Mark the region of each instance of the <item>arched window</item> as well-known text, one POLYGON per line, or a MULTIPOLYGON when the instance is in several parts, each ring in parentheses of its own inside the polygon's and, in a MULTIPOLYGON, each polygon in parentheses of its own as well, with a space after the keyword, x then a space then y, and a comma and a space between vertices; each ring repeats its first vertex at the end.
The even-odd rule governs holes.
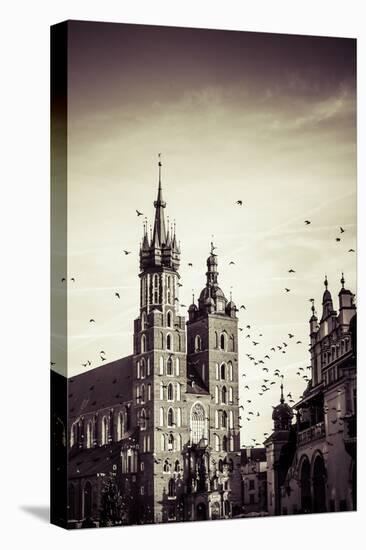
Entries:
POLYGON ((214 447, 215 451, 219 452, 220 450, 220 439, 218 435, 216 433, 214 436, 214 447))
POLYGON ((218 468, 221 473, 223 472, 223 463, 222 459, 220 459, 218 464, 218 468))
POLYGON ((169 434, 168 439, 168 443, 167 450, 169 451, 173 451, 174 449, 174 438, 173 434, 169 434))
POLYGON ((168 376, 172 376, 173 374, 173 361, 171 356, 170 355, 167 361, 167 374, 168 376))
POLYGON ((146 351, 146 336, 144 333, 141 337, 141 353, 145 353, 146 351))
POLYGON ((182 439, 181 434, 177 434, 176 441, 177 446, 176 449, 177 450, 181 451, 182 449, 182 439))
POLYGON ((201 339, 200 335, 196 335, 195 340, 195 351, 201 351, 201 339))
POLYGON ((226 367, 225 363, 222 363, 220 367, 220 376, 221 380, 225 380, 226 378, 226 367))
POLYGON ((169 383, 167 389, 167 397, 168 401, 173 401, 174 397, 173 383, 169 383))
POLYGON ((233 402, 233 388, 231 387, 229 387, 229 403, 232 404, 233 402))
POLYGON ((225 386, 223 386, 221 390, 221 402, 224 404, 228 403, 227 402, 227 390, 225 386))
POLYGON ((177 382, 176 387, 176 400, 179 401, 181 400, 181 387, 179 382, 177 382))
POLYGON ((221 427, 223 428, 227 428, 227 413, 226 411, 222 411, 221 420, 221 427))
POLYGON ((142 384, 141 389, 141 403, 145 403, 146 394, 145 390, 145 386, 146 385, 142 384))
POLYGON ((230 435, 229 440, 229 450, 230 452, 234 451, 234 439, 232 435, 230 435))
POLYGON ((87 424, 86 440, 86 444, 87 448, 91 448, 93 443, 93 434, 92 423, 90 420, 87 424))
POLYGON ((163 351, 164 347, 164 336, 163 332, 160 333, 161 348, 163 351))
POLYGON ((164 374, 164 359, 161 355, 159 361, 159 374, 162 375, 164 374))
POLYGON ((143 331, 146 327, 147 321, 146 313, 145 310, 142 314, 141 319, 141 328, 143 331))
POLYGON ((150 401, 151 399, 151 384, 148 384, 147 389, 147 400, 150 401))
POLYGON ((141 361, 141 378, 145 378, 146 374, 146 363, 144 357, 141 361))
POLYGON ((168 460, 166 459, 163 466, 163 471, 166 473, 170 472, 170 465, 168 460))
POLYGON ((163 434, 161 434, 161 450, 164 451, 165 451, 165 435, 163 434))
POLYGON ((164 426, 164 410, 162 406, 160 409, 160 426, 164 426))
MULTIPOLYGON (((170 304, 171 304, 171 277, 169 274, 167 277, 167 303, 170 304)), ((170 326, 169 324, 168 326, 170 326)))
POLYGON ((150 376, 150 359, 148 356, 147 361, 147 376, 150 376))
POLYGON ((201 439, 206 437, 206 426, 205 413, 204 409, 201 404, 196 403, 193 407, 191 413, 191 433, 192 443, 198 443, 201 439))
POLYGON ((217 410, 215 412, 215 428, 217 428, 218 430, 219 426, 219 414, 217 410))
POLYGON ((106 445, 108 441, 108 420, 106 416, 103 416, 101 424, 101 443, 102 445, 106 445))
POLYGON ((222 443, 223 451, 227 452, 228 448, 227 442, 227 438, 228 437, 224 436, 223 437, 222 443))
POLYGON ((220 376, 219 376, 220 374, 220 370, 219 365, 220 364, 216 363, 216 380, 219 380, 220 376))
POLYGON ((228 376, 230 381, 234 380, 233 379, 233 366, 231 362, 228 362, 228 376))
POLYGON ((181 410, 179 407, 176 412, 177 420, 177 427, 180 427, 181 425, 181 410))
POLYGON ((87 481, 84 486, 83 495, 83 508, 84 514, 83 514, 85 518, 91 518, 92 516, 92 487, 91 482, 87 481))
POLYGON ((219 347, 219 336, 217 332, 215 332, 215 348, 218 349, 219 347))
POLYGON ((181 467, 180 466, 180 461, 178 460, 175 461, 175 465, 174 469, 176 472, 180 472, 181 467))
POLYGON ((226 337, 224 333, 222 333, 220 337, 220 348, 223 350, 227 349, 226 348, 226 337))
POLYGON ((154 274, 153 283, 153 301, 155 304, 159 303, 159 282, 158 275, 156 274, 154 274))
POLYGON ((168 333, 166 339, 166 348, 167 350, 172 351, 172 337, 170 333, 168 333))
POLYGON ((234 428, 233 411, 229 411, 229 428, 232 429, 234 428))
POLYGON ((168 311, 167 314, 167 327, 172 327, 172 315, 171 311, 168 311))
POLYGON ((71 427, 70 434, 70 447, 72 447, 78 443, 78 427, 76 422, 74 422, 71 427))
POLYGON ((118 414, 117 427, 117 434, 118 440, 121 440, 123 438, 124 432, 124 416, 123 412, 121 412, 118 414))
POLYGON ((180 358, 176 357, 176 376, 179 376, 180 374, 180 364, 179 359, 180 358))
POLYGON ((215 403, 218 404, 219 402, 219 387, 217 386, 215 386, 215 403))
POLYGON ((162 381, 160 384, 160 400, 164 400, 164 385, 162 381))
POLYGON ((143 409, 141 410, 140 421, 140 426, 141 430, 146 430, 147 424, 146 412, 145 409, 143 409))
POLYGON ((234 335, 231 335, 230 339, 231 341, 231 351, 233 351, 234 353, 235 349, 235 339, 234 335))
POLYGON ((169 408, 168 410, 167 421, 168 427, 173 427, 174 423, 174 412, 172 408, 169 408))
POLYGON ((170 497, 174 497, 176 494, 176 488, 174 479, 170 479, 168 485, 168 496, 170 497))
POLYGON ((139 379, 141 375, 140 368, 140 363, 141 362, 137 361, 136 368, 136 375, 137 379, 139 379))
POLYGON ((72 482, 69 486, 68 495, 68 517, 71 521, 71 519, 76 519, 76 511, 75 492, 75 488, 72 482))

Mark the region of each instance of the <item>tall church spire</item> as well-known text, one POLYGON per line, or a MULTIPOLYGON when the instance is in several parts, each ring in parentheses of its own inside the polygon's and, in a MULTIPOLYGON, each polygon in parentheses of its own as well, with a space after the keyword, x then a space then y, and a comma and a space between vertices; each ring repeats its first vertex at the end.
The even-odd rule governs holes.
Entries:
POLYGON ((162 165, 161 158, 161 152, 158 156, 159 160, 158 164, 159 170, 159 179, 157 199, 154 203, 154 206, 156 210, 155 216, 152 245, 156 247, 159 247, 164 244, 165 246, 167 238, 165 226, 164 209, 167 206, 163 198, 161 180, 161 169, 162 165))

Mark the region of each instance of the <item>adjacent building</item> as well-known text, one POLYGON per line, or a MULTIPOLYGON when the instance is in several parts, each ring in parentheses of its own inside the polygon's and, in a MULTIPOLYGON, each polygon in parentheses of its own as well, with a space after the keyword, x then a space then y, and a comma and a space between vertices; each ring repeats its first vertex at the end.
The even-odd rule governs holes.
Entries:
POLYGON ((274 431, 265 443, 268 467, 268 514, 286 514, 356 510, 356 360, 357 356, 356 311, 353 293, 345 288, 345 281, 342 273, 340 290, 338 295, 339 307, 335 312, 326 277, 324 282, 325 288, 322 303, 322 315, 318 321, 313 302, 310 324, 311 379, 301 399, 292 409, 286 404, 281 390, 281 403, 273 410, 274 431), (291 423, 295 412, 296 424, 291 423))

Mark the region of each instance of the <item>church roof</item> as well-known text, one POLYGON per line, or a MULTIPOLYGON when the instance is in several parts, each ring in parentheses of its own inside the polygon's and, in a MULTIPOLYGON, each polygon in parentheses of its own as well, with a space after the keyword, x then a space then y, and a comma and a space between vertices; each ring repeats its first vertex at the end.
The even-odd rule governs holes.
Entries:
POLYGON ((68 474, 69 478, 94 476, 98 473, 103 473, 107 474, 113 471, 113 466, 119 466, 121 460, 120 455, 122 449, 126 443, 134 444, 137 440, 136 433, 128 433, 121 441, 89 449, 83 449, 76 452, 71 452, 69 456, 68 465, 68 474))
POLYGON ((109 407, 132 400, 132 355, 101 366, 100 366, 68 379, 68 406, 69 416, 72 418, 101 409, 109 407))

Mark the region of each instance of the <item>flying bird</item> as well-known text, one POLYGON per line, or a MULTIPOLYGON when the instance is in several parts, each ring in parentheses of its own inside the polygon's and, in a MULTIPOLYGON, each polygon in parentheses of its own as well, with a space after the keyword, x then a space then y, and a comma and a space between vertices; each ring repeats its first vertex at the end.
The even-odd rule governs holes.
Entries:
POLYGON ((131 251, 123 250, 124 254, 126 255, 131 254, 131 251))
POLYGON ((355 251, 352 247, 351 250, 350 248, 348 252, 355 252, 355 251))
POLYGON ((140 216, 144 214, 136 209, 136 212, 137 216, 140 216))
POLYGON ((120 294, 117 292, 115 292, 115 296, 119 299, 120 299, 120 294))
POLYGON ((235 265, 235 262, 234 261, 230 261, 229 264, 230 265, 235 265))
POLYGON ((291 268, 292 269, 288 270, 288 273, 296 273, 294 272, 296 271, 291 268))
POLYGON ((193 264, 192 263, 188 263, 188 265, 189 267, 193 267, 193 264))
POLYGON ((306 219, 304 223, 307 225, 311 224, 311 221, 307 220, 306 219))
POLYGON ((340 242, 341 240, 342 239, 338 237, 334 240, 336 240, 336 242, 340 242))
POLYGON ((90 319, 89 323, 90 321, 90 323, 94 322, 95 324, 95 320, 94 319, 90 319))
POLYGON ((242 206, 243 203, 242 200, 237 200, 236 203, 237 204, 240 206, 242 206))
POLYGON ((340 232, 343 233, 346 231, 341 227, 340 228, 340 232))
POLYGON ((290 289, 286 288, 285 289, 286 292, 290 292, 290 289))
POLYGON ((241 309, 247 310, 246 309, 245 305, 241 305, 240 308, 241 309))
POLYGON ((70 280, 73 282, 75 282, 75 278, 73 276, 70 280))

